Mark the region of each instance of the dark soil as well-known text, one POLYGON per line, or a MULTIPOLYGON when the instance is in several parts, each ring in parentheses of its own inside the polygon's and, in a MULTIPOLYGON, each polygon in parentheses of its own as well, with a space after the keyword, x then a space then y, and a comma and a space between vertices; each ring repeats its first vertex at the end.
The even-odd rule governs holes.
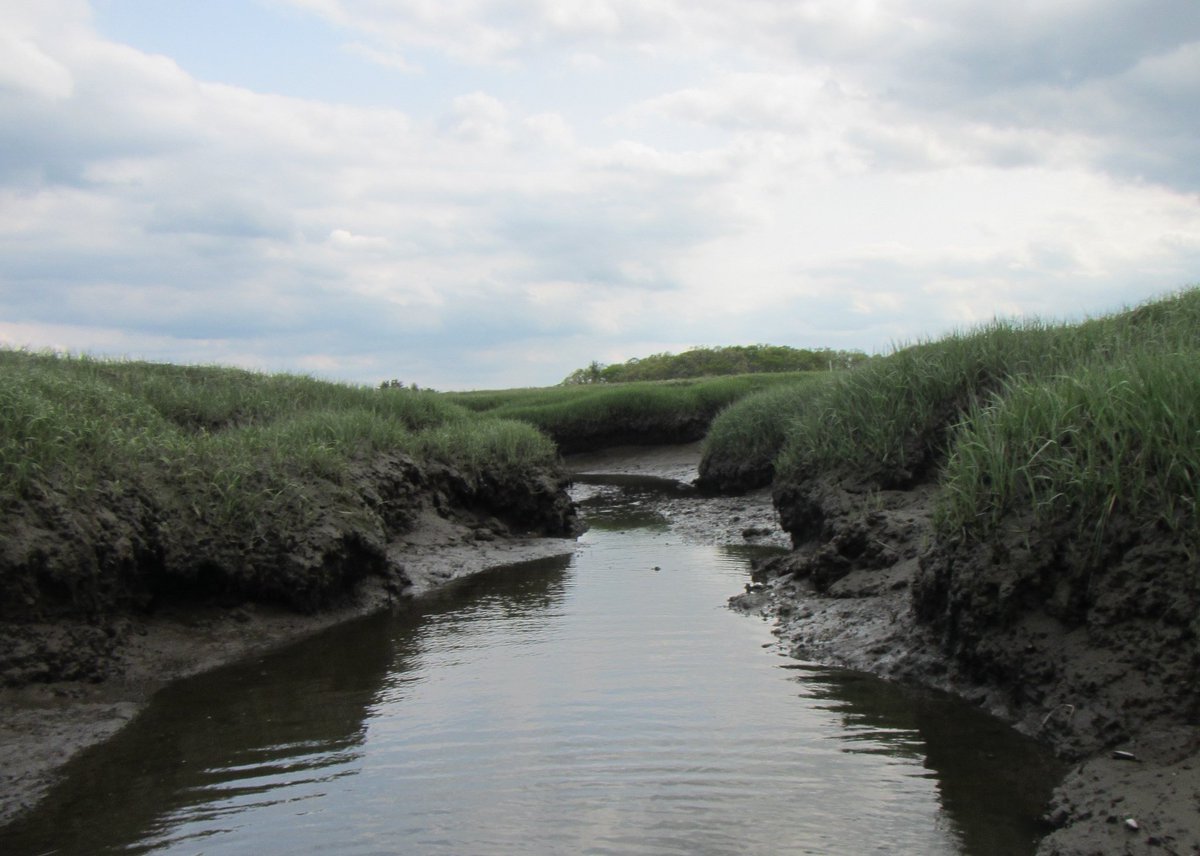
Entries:
POLYGON ((690 444, 701 440, 706 434, 715 413, 681 413, 673 416, 651 415, 641 418, 629 415, 602 425, 587 424, 562 426, 545 430, 552 436, 562 453, 571 455, 632 446, 664 446, 690 444))
POLYGON ((442 465, 423 468, 404 456, 384 455, 358 465, 348 485, 310 484, 303 495, 311 525, 287 529, 280 520, 268 521, 251 542, 220 541, 186 514, 173 515, 169 494, 151 497, 111 489, 85 510, 52 493, 4 518, 0 542, 0 824, 33 804, 61 766, 78 750, 110 735, 128 721, 164 683, 312 633, 337 622, 382 609, 400 598, 418 595, 458 577, 516 561, 571 551, 580 528, 564 469, 516 477, 471 479, 442 465), (347 512, 346 490, 358 497, 347 512))
POLYGON ((738 495, 751 491, 770 487, 774 477, 774 467, 773 458, 764 458, 755 460, 707 455, 700 462, 696 484, 697 488, 708 495, 738 495))
MULTIPOLYGON (((150 494, 111 485, 86 504, 49 491, 4 515, 0 544, 0 622, 20 624, 64 618, 98 624, 112 614, 152 612, 164 603, 207 601, 273 603, 307 613, 337 605, 366 577, 380 577, 400 591, 409 584, 403 568, 388 560, 388 544, 411 529, 424 508, 465 524, 498 520, 497 534, 570 535, 579 524, 565 492, 566 476, 561 472, 543 472, 502 479, 487 475, 473 480, 442 464, 422 467, 404 455, 380 455, 356 465, 347 484, 312 480, 297 490, 290 506, 266 506, 252 526, 239 526, 234 532, 208 509, 180 508, 177 494, 166 485, 150 494)), ((40 676, 16 674, 0 653, 0 683, 13 684, 32 679, 57 679, 54 670, 40 676)))
POLYGON ((952 691, 1001 716, 1079 764, 1061 784, 1047 812, 1042 854, 1200 853, 1200 567, 1177 544, 1160 532, 1129 532, 1104 556, 1092 560, 1078 553, 1069 533, 1023 528, 990 544, 935 544, 930 521, 934 488, 928 484, 892 491, 829 476, 779 488, 774 495, 780 518, 798 549, 760 567, 754 590, 734 599, 737 607, 777 618, 780 638, 794 655, 952 691))

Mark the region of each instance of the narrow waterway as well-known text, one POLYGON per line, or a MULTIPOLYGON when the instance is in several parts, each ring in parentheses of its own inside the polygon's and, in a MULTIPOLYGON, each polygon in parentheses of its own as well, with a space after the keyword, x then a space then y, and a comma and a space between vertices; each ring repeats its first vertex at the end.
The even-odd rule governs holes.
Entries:
POLYGON ((767 624, 726 609, 727 598, 744 587, 755 547, 707 546, 681 537, 656 512, 647 485, 626 479, 619 489, 592 490, 586 503, 591 528, 574 555, 482 575, 391 614, 343 626, 276 654, 187 680, 161 693, 139 719, 111 741, 81 755, 38 811, 0 833, 0 852, 11 855, 110 853, 233 854, 1005 854, 1032 853, 1041 806, 1060 770, 1042 751, 996 722, 953 700, 779 657, 767 624))

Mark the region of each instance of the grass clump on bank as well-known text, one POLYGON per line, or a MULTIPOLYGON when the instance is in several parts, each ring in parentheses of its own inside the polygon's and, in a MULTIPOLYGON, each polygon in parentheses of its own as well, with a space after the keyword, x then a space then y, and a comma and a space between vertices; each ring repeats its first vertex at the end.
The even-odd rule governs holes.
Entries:
POLYGON ((702 439, 715 415, 731 403, 760 390, 793 383, 808 373, 767 373, 675 381, 563 386, 546 388, 443 394, 447 400, 478 413, 530 423, 552 437, 564 452, 586 451, 620 444, 686 442, 702 439))
POLYGON ((1134 353, 1120 361, 1083 366, 1067 376, 1013 381, 989 401, 975 404, 957 433, 944 470, 937 524, 942 536, 988 538, 1011 526, 1045 528, 1069 522, 1068 535, 1087 545, 1089 554, 1097 556, 1115 529, 1160 531, 1184 543, 1192 553, 1200 552, 1200 349, 1188 352, 1134 353))
POLYGON ((15 613, 52 602, 66 611, 101 609, 134 591, 201 588, 315 607, 349 577, 379 565, 387 540, 403 529, 444 472, 462 504, 504 503, 558 465, 554 443, 527 424, 477 415, 433 393, 358 388, 287 375, 264 375, 232 369, 110 361, 0 350, 0 593, 15 613))
POLYGON ((1193 289, 1125 312, 1063 330, 1062 337, 1072 341, 1073 360, 1050 372, 1010 379, 990 396, 973 401, 957 426, 941 473, 939 503, 935 520, 940 538, 989 539, 1033 526, 1048 531, 1057 528, 1062 536, 1084 545, 1085 562, 1097 560, 1106 549, 1135 541, 1137 532, 1168 534, 1195 555, 1200 545, 1200 289, 1193 289))
POLYGON ((967 332, 906 348, 837 376, 795 422, 775 464, 782 478, 793 481, 820 472, 842 472, 889 487, 902 487, 929 478, 945 460, 954 441, 954 429, 1022 383, 1036 386, 1060 377, 1076 375, 1098 365, 1121 365, 1141 354, 1194 351, 1200 323, 1200 291, 1190 291, 1131 311, 1074 325, 1001 321, 967 332))
POLYGON ((773 480, 775 458, 785 442, 791 429, 835 376, 827 373, 815 373, 798 378, 794 382, 769 388, 746 396, 723 410, 713 421, 705 438, 703 452, 699 467, 699 485, 706 490, 729 493, 765 486, 773 480))
POLYGON ((1040 376, 1064 366, 1089 348, 1088 336, 1072 337, 1067 328, 1036 323, 996 322, 980 329, 909 347, 833 379, 793 426, 776 464, 782 479, 793 480, 818 473, 841 472, 890 488, 907 486, 927 477, 945 455, 951 429, 973 403, 997 390, 1008 378, 1040 376))
POLYGON ((746 398, 713 423, 702 470, 756 473, 758 479, 773 466, 777 497, 814 478, 834 478, 848 484, 893 490, 933 481, 939 485, 938 532, 940 538, 987 538, 1003 529, 1030 525, 1065 526, 1094 545, 1116 536, 1111 528, 1152 527, 1200 543, 1197 500, 1200 482, 1200 289, 1193 289, 1123 312, 1077 324, 1002 321, 903 349, 846 371, 746 398))

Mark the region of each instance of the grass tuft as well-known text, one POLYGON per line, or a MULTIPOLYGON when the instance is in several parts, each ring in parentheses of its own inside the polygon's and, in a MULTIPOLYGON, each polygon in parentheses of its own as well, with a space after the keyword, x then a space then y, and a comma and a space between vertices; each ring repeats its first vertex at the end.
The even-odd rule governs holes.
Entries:
POLYGON ((944 489, 935 522, 943 536, 986 537, 1012 525, 1049 525, 1073 520, 1076 536, 1096 557, 1109 537, 1114 520, 1133 528, 1153 527, 1171 533, 1194 551, 1200 546, 1200 351, 1157 353, 1152 350, 1127 356, 1119 361, 1087 365, 1070 374, 1047 379, 1021 379, 1008 384, 1000 394, 973 407, 959 429, 942 478, 944 489))

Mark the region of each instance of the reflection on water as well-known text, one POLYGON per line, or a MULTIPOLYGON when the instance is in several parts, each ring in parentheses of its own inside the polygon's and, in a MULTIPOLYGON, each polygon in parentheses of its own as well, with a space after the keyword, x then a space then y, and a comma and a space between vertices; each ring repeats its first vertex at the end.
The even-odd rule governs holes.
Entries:
POLYGON ((688 489, 679 483, 667 480, 642 477, 608 477, 620 483, 608 483, 595 476, 576 476, 575 495, 580 511, 591 528, 609 531, 624 531, 632 529, 654 529, 666 531, 668 519, 657 510, 660 497, 665 494, 669 496, 684 495, 688 489))
POLYGON ((592 527, 575 556, 529 564, 468 580, 401 611, 337 628, 282 652, 190 680, 165 690, 132 726, 70 764, 69 776, 34 815, 0 832, 4 854, 65 853, 649 853, 712 854, 834 853, 1015 854, 1032 851, 1036 817, 1057 771, 1032 745, 959 703, 858 675, 799 664, 767 653, 768 626, 722 608, 745 581, 751 550, 681 544, 659 521, 638 524, 638 487, 622 488, 620 502, 589 506, 592 527))
POLYGON ((835 738, 843 743, 843 751, 875 753, 906 758, 921 764, 935 783, 942 811, 955 822, 965 853, 1001 856, 1031 851, 1028 841, 1042 830, 1038 822, 1053 783, 1060 779, 1065 767, 1043 748, 1018 734, 998 720, 947 695, 888 683, 860 673, 803 664, 789 664, 803 693, 840 717, 843 731, 835 738))

